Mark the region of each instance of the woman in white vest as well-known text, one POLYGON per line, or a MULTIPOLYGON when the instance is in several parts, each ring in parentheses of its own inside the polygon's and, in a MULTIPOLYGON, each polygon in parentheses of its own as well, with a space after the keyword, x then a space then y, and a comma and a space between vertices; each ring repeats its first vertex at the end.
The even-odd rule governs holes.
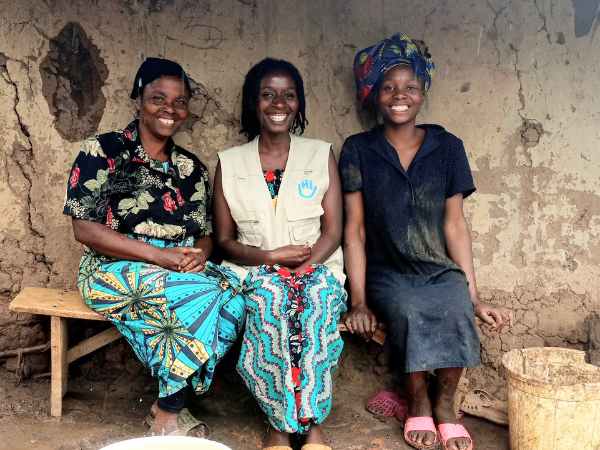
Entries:
POLYGON ((304 450, 325 450, 324 436, 319 426, 330 413, 332 402, 332 370, 336 367, 343 345, 337 327, 338 319, 346 310, 346 293, 344 289, 343 258, 340 246, 342 231, 342 197, 339 177, 330 144, 319 140, 299 137, 307 126, 303 81, 297 69, 289 62, 267 58, 254 66, 246 76, 243 88, 242 113, 242 131, 249 139, 249 143, 220 152, 215 178, 214 209, 217 241, 224 251, 229 266, 245 280, 247 323, 237 370, 267 416, 272 427, 264 441, 264 449, 290 450, 290 434, 305 434, 304 450))

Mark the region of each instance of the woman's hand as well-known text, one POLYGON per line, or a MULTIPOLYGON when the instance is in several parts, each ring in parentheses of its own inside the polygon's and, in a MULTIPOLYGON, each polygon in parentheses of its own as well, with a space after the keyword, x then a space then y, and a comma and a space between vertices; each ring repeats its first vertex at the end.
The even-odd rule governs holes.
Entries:
POLYGON ((343 320, 349 332, 360 335, 362 337, 367 340, 371 339, 377 328, 377 321, 376 317, 370 309, 365 305, 359 305, 357 306, 352 306, 351 311, 344 316, 343 320))
POLYGON ((474 303, 474 310, 476 317, 489 326, 490 330, 495 331, 501 331, 506 326, 510 327, 512 324, 512 312, 507 309, 494 307, 488 304, 479 301, 474 303))
POLYGON ((291 269, 295 269, 308 259, 311 255, 311 247, 304 245, 287 245, 270 251, 270 264, 278 264, 291 269))
POLYGON ((203 249, 196 247, 187 247, 184 258, 180 263, 180 272, 200 272, 204 270, 206 263, 208 258, 206 253, 203 249))
POLYGON ((170 248, 157 248, 153 259, 153 263, 168 270, 186 272, 197 271, 202 270, 206 261, 206 258, 202 249, 191 247, 174 247, 170 248))

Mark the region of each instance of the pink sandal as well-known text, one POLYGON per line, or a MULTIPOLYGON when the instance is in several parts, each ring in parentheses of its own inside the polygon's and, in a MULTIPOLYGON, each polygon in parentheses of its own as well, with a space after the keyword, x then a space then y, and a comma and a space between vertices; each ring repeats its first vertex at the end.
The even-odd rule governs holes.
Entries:
POLYGON ((411 417, 407 418, 404 424, 404 438, 407 444, 408 444, 414 448, 421 450, 428 450, 436 448, 439 444, 437 431, 432 416, 419 416, 417 417, 411 417), (425 431, 434 433, 435 437, 433 443, 429 445, 418 444, 412 441, 408 436, 412 431, 425 431))
POLYGON ((402 398, 395 392, 387 390, 382 390, 369 399, 366 406, 366 410, 377 416, 394 417, 403 422, 406 415, 407 409, 407 405, 405 399, 402 398))
POLYGON ((444 449, 447 449, 447 444, 448 440, 458 438, 464 438, 469 439, 470 443, 466 450, 473 450, 473 440, 466 428, 462 424, 446 423, 438 424, 438 429, 444 449))

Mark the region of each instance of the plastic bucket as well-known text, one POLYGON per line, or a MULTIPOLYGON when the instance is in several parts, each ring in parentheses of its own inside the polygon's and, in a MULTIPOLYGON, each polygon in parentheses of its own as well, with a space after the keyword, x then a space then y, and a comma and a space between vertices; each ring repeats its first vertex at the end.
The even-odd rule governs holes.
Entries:
POLYGON ((205 439, 181 436, 154 436, 152 437, 147 437, 132 439, 115 443, 105 447, 99 450, 232 450, 231 448, 217 442, 205 439))
POLYGON ((502 362, 507 374, 508 384, 508 410, 511 450, 600 450, 600 368, 586 363, 584 351, 550 347, 512 350, 503 356, 502 362))

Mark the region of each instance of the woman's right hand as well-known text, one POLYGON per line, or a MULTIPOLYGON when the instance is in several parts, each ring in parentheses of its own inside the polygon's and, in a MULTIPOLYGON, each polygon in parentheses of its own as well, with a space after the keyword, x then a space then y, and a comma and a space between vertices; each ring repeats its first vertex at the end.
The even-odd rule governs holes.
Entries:
POLYGON ((367 340, 371 339, 377 328, 377 319, 373 312, 364 304, 351 307, 351 311, 344 316, 343 320, 349 332, 360 335, 362 337, 367 340))
POLYGON ((186 257, 191 254, 203 254, 203 249, 192 247, 173 247, 171 248, 157 248, 153 259, 153 263, 168 270, 177 271, 181 271, 184 267, 184 262, 187 262, 186 257))
POLYGON ((272 250, 270 253, 270 264, 278 264, 288 268, 293 269, 299 266, 307 260, 311 255, 311 248, 306 245, 288 245, 272 250))

